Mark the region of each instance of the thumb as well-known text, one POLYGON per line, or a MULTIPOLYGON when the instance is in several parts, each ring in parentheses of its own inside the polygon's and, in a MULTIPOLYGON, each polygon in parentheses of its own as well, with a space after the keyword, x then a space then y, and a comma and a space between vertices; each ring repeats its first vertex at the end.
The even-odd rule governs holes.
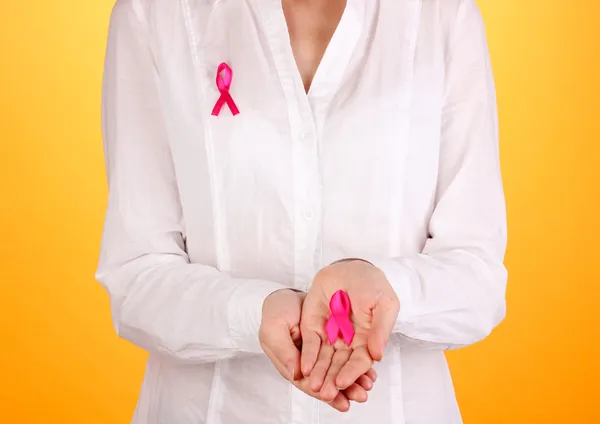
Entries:
POLYGON ((395 325, 399 311, 398 301, 382 296, 375 306, 372 310, 372 324, 368 339, 368 350, 374 361, 382 361, 385 348, 395 325))
POLYGON ((300 353, 292 336, 292 329, 284 322, 280 322, 269 325, 266 325, 263 330, 263 348, 279 372, 287 379, 291 381, 295 381, 301 377, 300 362, 300 353))

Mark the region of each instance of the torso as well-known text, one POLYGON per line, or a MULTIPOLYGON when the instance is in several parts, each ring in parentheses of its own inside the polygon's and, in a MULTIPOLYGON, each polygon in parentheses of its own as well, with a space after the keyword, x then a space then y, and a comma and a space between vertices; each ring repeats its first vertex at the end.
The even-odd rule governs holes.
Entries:
MULTIPOLYGON (((277 281, 305 291, 316 272, 325 264, 344 257, 400 256, 420 252, 428 236, 427 226, 435 200, 444 80, 444 27, 451 25, 458 0, 348 0, 347 9, 343 0, 314 1, 282 0, 263 0, 149 0, 151 24, 173 159, 186 233, 186 249, 192 263, 209 265, 234 277, 277 281), (234 117, 226 106, 218 117, 210 114, 219 96, 214 77, 220 62, 228 62, 233 70, 231 94, 241 112, 234 117)), ((281 378, 265 356, 243 356, 202 365, 182 365, 157 355, 151 356, 134 423, 234 424, 248 422, 259 424, 307 423, 454 424, 461 422, 443 352, 403 346, 399 337, 392 337, 384 363, 378 364, 378 381, 367 402, 342 415, 293 389, 281 378)))

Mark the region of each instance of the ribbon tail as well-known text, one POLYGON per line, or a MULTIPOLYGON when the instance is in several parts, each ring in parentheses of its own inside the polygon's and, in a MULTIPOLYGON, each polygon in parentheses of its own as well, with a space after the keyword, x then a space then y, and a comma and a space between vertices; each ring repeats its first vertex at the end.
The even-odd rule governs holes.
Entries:
POLYGON ((212 114, 214 116, 218 116, 221 110, 224 103, 225 103, 225 100, 222 95, 217 101, 213 109, 212 114))
POLYGON ((332 315, 328 320, 325 327, 326 333, 328 337, 328 339, 331 345, 333 345, 338 336, 340 329, 338 325, 334 316, 332 315))
POLYGON ((354 336, 355 332, 351 322, 350 321, 347 317, 344 317, 342 321, 337 323, 338 326, 346 345, 350 345, 354 336))
POLYGON ((229 93, 227 96, 227 103, 233 115, 235 115, 239 114, 239 110, 231 95, 229 93))

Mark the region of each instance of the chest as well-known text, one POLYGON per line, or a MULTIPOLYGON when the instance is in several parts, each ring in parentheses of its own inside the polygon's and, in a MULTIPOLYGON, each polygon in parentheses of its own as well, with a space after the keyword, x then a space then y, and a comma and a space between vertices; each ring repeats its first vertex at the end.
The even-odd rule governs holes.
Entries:
MULTIPOLYGON (((430 15, 423 16, 418 1, 391 1, 368 2, 349 0, 315 70, 313 50, 308 75, 313 77, 308 91, 293 45, 294 36, 281 1, 264 0, 258 1, 219 1, 206 10, 183 11, 181 21, 166 23, 161 30, 173 38, 161 37, 157 57, 173 158, 188 229, 190 256, 204 258, 205 244, 193 242, 217 231, 224 240, 248 239, 251 246, 274 245, 285 240, 302 245, 296 247, 306 252, 297 268, 309 270, 319 243, 358 248, 368 246, 363 234, 370 233, 374 250, 390 244, 390 234, 400 235, 400 223, 422 222, 430 210, 435 190, 444 88, 444 64, 443 43, 430 15), (241 113, 233 115, 226 105, 216 117, 210 113, 221 95, 214 79, 221 62, 229 63, 233 75, 229 92, 241 113), (376 229, 364 227, 371 222, 381 223, 376 229), (418 181, 419 190, 413 190, 411 184, 418 181)), ((256 257, 247 256, 252 263, 261 264, 260 248, 256 257)), ((411 238, 403 233, 403 240, 419 240, 420 233, 411 238)))
POLYGON ((308 92, 317 69, 338 26, 346 6, 346 0, 336 0, 324 2, 309 2, 294 0, 284 0, 282 4, 290 39, 291 48, 306 92, 308 92))
MULTIPOLYGON (((165 111, 173 129, 172 146, 174 153, 189 156, 189 148, 196 150, 209 145, 223 173, 237 169, 262 180, 277 179, 273 172, 275 157, 288 168, 298 155, 320 161, 314 168, 326 166, 322 161, 328 158, 346 158, 348 173, 363 159, 372 159, 366 166, 380 168, 391 158, 398 164, 409 154, 430 155, 439 141, 444 91, 444 39, 432 13, 417 1, 382 0, 375 2, 348 0, 347 4, 335 0, 322 19, 307 19, 315 16, 316 10, 296 6, 286 9, 286 1, 275 0, 218 1, 209 8, 185 10, 173 15, 173 22, 162 22, 156 31, 163 34, 157 47, 157 58, 165 102, 165 111), (231 66, 233 75, 229 92, 241 113, 234 116, 226 105, 217 117, 210 114, 221 95, 215 81, 216 72, 222 61, 231 66), (316 27, 317 40, 309 41, 308 36, 316 27)), ((199 7, 203 2, 187 3, 199 7)))

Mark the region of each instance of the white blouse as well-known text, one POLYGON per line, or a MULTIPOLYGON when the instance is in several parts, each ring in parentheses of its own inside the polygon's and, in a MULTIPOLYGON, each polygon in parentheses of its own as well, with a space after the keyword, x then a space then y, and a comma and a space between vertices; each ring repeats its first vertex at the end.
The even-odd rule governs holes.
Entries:
POLYGON ((462 422, 443 350, 472 344, 486 337, 505 315, 506 272, 503 262, 506 243, 505 205, 499 163, 495 91, 482 19, 474 0, 350 0, 307 95, 292 54, 281 0, 118 0, 111 17, 103 89, 103 129, 109 188, 109 199, 97 278, 109 293, 117 334, 150 352, 145 379, 133 422, 141 424, 454 424, 462 422), (365 404, 354 404, 343 414, 299 391, 279 375, 258 344, 262 302, 272 291, 285 287, 307 290, 319 268, 343 257, 363 257, 381 268, 399 295, 401 311, 383 362, 376 365, 379 377, 365 404), (229 92, 240 113, 234 116, 226 103, 217 117, 211 113, 220 95, 215 81, 217 68, 224 61, 234 72, 229 92))

